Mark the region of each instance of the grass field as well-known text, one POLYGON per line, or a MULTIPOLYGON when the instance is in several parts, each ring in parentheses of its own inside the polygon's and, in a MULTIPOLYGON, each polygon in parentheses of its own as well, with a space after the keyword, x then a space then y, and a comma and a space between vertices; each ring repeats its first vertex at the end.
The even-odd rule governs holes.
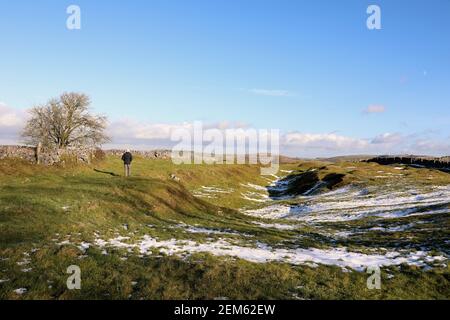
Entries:
POLYGON ((278 176, 263 177, 258 166, 242 165, 176 165, 164 160, 134 159, 131 178, 123 178, 121 159, 109 158, 103 162, 89 166, 41 167, 10 159, 0 161, 0 299, 277 299, 450 299, 448 258, 449 252, 450 174, 435 170, 346 162, 333 163, 310 161, 282 165, 278 176), (364 271, 368 265, 381 265, 381 290, 369 290, 366 283, 369 275, 364 271), (67 269, 71 264, 81 267, 81 290, 69 290, 66 285, 67 269))

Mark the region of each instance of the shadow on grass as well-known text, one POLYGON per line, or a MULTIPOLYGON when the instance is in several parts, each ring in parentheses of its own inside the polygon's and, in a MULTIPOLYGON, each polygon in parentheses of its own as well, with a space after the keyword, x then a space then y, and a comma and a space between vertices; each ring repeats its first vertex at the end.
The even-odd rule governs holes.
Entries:
POLYGON ((94 169, 95 172, 100 173, 106 174, 116 177, 118 177, 121 176, 113 172, 104 171, 96 169, 94 169))

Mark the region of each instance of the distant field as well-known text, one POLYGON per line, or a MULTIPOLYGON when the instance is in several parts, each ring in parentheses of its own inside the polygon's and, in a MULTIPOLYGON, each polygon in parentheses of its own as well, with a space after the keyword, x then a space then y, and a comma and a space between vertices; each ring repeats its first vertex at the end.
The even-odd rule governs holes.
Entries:
POLYGON ((110 157, 103 162, 91 166, 58 168, 35 166, 13 160, 0 160, 0 299, 211 299, 215 298, 250 299, 450 299, 448 258, 450 251, 450 174, 436 170, 413 168, 405 166, 384 166, 373 163, 304 161, 283 164, 277 176, 260 176, 259 167, 247 165, 175 165, 166 160, 134 159, 131 178, 123 178, 121 159, 110 157), (78 265, 82 272, 82 290, 68 290, 66 268, 71 265, 78 265), (381 265, 381 290, 369 290, 366 285, 368 265, 381 265))

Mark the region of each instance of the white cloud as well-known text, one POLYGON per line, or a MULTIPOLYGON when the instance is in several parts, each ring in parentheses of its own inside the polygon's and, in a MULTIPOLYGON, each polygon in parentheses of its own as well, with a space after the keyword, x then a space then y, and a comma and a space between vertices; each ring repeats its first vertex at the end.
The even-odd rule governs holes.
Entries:
POLYGON ((371 143, 376 144, 398 144, 404 141, 404 139, 407 139, 402 134, 398 133, 384 133, 373 138, 371 142, 371 143))
MULTIPOLYGON (((169 148, 176 144, 176 142, 170 140, 173 130, 184 129, 189 131, 193 131, 194 125, 192 122, 173 123, 148 123, 131 119, 121 119, 111 123, 107 131, 112 138, 112 142, 105 147, 130 147, 138 149, 163 148, 169 148)), ((229 129, 248 128, 247 123, 227 121, 222 121, 220 122, 203 124, 203 129, 215 129, 224 130, 229 129)))
POLYGON ((22 125, 24 121, 24 116, 23 112, 14 109, 9 107, 4 103, 0 101, 0 127, 16 127, 22 125))
POLYGON ((27 115, 24 111, 12 108, 6 105, 6 103, 0 102, 0 144, 17 144, 19 140, 20 132, 25 124, 27 115))
POLYGON ((447 140, 427 138, 419 138, 415 140, 410 146, 409 153, 413 154, 432 155, 450 155, 450 143, 448 139, 447 140))
MULTIPOLYGON (((440 156, 445 155, 450 155, 450 140, 444 138, 437 132, 424 132, 406 135, 399 133, 384 133, 371 137, 364 138, 352 137, 335 133, 317 133, 289 132, 281 135, 280 147, 283 154, 305 157, 327 156, 351 154, 419 154, 440 156)), ((170 148, 177 143, 170 140, 172 131, 178 129, 186 129, 190 131, 193 129, 193 123, 184 122, 180 123, 152 123, 130 119, 120 119, 111 123, 107 130, 113 141, 103 147, 110 148, 122 148, 127 147, 139 149, 170 148)), ((27 112, 9 107, 4 103, 0 103, 0 144, 18 144, 20 140, 20 132, 27 119, 27 112)), ((219 130, 249 128, 249 124, 238 122, 221 121, 221 122, 203 124, 203 129, 210 129, 215 128, 219 130)))
POLYGON ((286 90, 260 89, 251 89, 248 91, 256 95, 268 96, 279 97, 284 97, 293 96, 291 95, 293 94, 286 90))
POLYGON ((284 137, 283 145, 290 147, 310 149, 316 149, 336 151, 345 150, 360 150, 366 148, 369 144, 368 140, 353 138, 349 137, 340 135, 333 133, 323 133, 315 134, 311 133, 289 132, 284 137))
POLYGON ((333 133, 316 134, 306 133, 292 132, 284 135, 282 143, 282 148, 286 154, 306 157, 329 156, 337 155, 358 154, 413 154, 439 156, 450 155, 450 142, 437 135, 431 135, 428 133, 418 133, 409 135, 405 135, 398 133, 384 133, 376 136, 370 139, 361 139, 340 135, 333 133))
POLYGON ((386 110, 385 106, 381 105, 369 105, 364 111, 364 113, 368 114, 379 113, 384 113, 386 110))
POLYGON ((108 129, 110 135, 117 139, 133 139, 148 140, 169 139, 171 130, 182 127, 186 128, 190 128, 191 124, 188 123, 182 124, 149 123, 140 122, 135 120, 129 119, 122 119, 111 123, 108 129))
MULTIPOLYGON (((280 136, 280 148, 282 154, 304 157, 313 157, 358 154, 420 154, 440 156, 450 154, 450 144, 444 140, 440 140, 438 136, 431 137, 425 134, 405 135, 398 133, 384 133, 371 138, 358 138, 332 133, 312 133, 290 132, 280 136)), ((170 140, 171 132, 177 129, 186 129, 190 131, 194 128, 192 123, 181 123, 175 124, 159 123, 151 124, 129 120, 121 120, 112 123, 109 130, 114 142, 106 147, 116 147, 120 148, 129 147, 136 149, 170 148, 177 143, 170 140)), ((216 129, 223 130, 233 128, 248 128, 247 124, 228 122, 224 122, 204 124, 203 129, 216 129)))

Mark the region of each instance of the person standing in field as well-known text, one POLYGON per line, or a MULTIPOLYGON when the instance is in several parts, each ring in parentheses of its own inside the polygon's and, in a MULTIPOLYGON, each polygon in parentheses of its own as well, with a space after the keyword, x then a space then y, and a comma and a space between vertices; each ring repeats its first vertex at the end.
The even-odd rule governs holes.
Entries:
POLYGON ((123 157, 121 158, 124 163, 124 165, 125 177, 129 177, 131 172, 131 163, 133 159, 132 155, 129 149, 127 149, 125 153, 121 156, 123 157))

